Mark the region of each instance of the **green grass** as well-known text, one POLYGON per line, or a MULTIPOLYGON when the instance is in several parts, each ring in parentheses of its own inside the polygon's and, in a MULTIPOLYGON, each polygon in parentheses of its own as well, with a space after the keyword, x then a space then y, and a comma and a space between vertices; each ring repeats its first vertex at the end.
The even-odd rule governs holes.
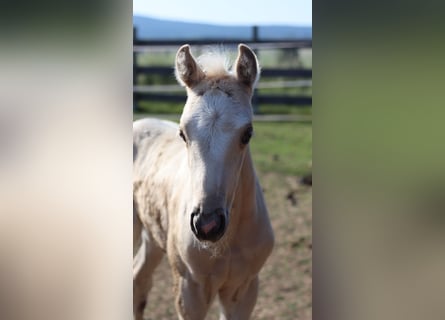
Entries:
POLYGON ((257 113, 267 115, 267 114, 276 115, 286 114, 293 115, 301 115, 308 116, 312 115, 312 107, 310 106, 301 106, 277 105, 269 105, 263 104, 265 105, 260 105, 260 106, 257 113))
POLYGON ((294 96, 292 95, 307 96, 312 96, 312 88, 310 87, 289 87, 287 88, 265 88, 257 89, 258 94, 261 95, 271 95, 269 94, 276 95, 289 95, 294 96))
POLYGON ((143 66, 160 65, 173 67, 175 59, 176 51, 172 50, 165 50, 167 51, 159 52, 154 52, 140 53, 137 55, 137 59, 136 61, 138 65, 143 66))
POLYGON ((274 172, 283 174, 298 175, 302 175, 311 171, 312 151, 312 123, 290 122, 286 123, 262 122, 256 122, 254 125, 254 136, 251 141, 251 149, 256 168, 263 173, 274 172))
POLYGON ((185 102, 185 97, 183 103, 166 102, 152 101, 140 101, 138 105, 140 112, 140 113, 165 114, 180 114, 182 113, 185 102))

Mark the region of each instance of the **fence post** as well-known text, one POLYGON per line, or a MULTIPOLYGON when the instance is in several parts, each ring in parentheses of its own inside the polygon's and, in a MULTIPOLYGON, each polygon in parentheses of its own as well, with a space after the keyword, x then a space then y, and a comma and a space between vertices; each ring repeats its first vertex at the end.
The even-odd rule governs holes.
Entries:
MULTIPOLYGON (((254 89, 252 99, 253 114, 257 114, 259 113, 258 96, 258 91, 255 87, 254 89)), ((258 26, 253 26, 252 29, 252 41, 253 43, 257 43, 259 39, 258 34, 258 26)), ((258 54, 259 56, 258 49, 255 49, 253 50, 258 59, 259 59, 258 54)))
POLYGON ((137 111, 138 111, 137 101, 136 96, 134 89, 134 85, 135 87, 137 84, 137 54, 134 49, 134 46, 137 39, 137 31, 136 27, 133 26, 133 77, 133 113, 137 111))

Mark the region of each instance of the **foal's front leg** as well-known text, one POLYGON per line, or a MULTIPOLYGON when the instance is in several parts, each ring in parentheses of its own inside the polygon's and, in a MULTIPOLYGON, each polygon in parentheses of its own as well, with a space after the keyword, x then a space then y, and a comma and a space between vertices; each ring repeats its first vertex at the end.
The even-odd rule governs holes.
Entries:
POLYGON ((175 305, 179 318, 183 320, 199 320, 204 319, 207 313, 215 294, 212 293, 210 288, 206 285, 197 283, 191 276, 191 275, 187 273, 183 278, 183 276, 175 275, 176 287, 176 298, 175 305))
POLYGON ((252 279, 248 281, 242 286, 238 288, 227 288, 220 291, 219 296, 221 311, 220 320, 245 320, 249 319, 252 312, 256 303, 258 292, 258 287, 259 281, 257 276, 252 279))

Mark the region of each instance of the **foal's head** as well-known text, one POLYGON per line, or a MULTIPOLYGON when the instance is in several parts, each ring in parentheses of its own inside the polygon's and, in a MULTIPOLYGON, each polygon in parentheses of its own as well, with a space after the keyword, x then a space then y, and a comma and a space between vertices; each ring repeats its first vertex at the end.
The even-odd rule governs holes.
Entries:
POLYGON ((186 87, 188 97, 181 117, 179 136, 184 142, 187 148, 188 164, 191 179, 190 220, 191 229, 199 240, 207 240, 215 242, 223 236, 229 223, 230 211, 235 194, 242 165, 252 133, 252 114, 251 99, 254 86, 259 76, 259 68, 256 56, 248 46, 240 44, 238 48, 238 56, 231 71, 226 65, 226 57, 217 53, 203 55, 196 61, 190 52, 190 48, 187 44, 180 48, 176 56, 176 75, 179 83, 186 87))

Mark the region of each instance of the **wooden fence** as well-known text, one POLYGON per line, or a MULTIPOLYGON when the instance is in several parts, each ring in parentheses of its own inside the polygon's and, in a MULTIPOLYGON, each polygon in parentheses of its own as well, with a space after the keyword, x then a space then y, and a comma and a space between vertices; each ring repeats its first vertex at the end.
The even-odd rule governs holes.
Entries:
MULTIPOLYGON (((170 40, 166 41, 138 39, 134 29, 133 54, 133 106, 135 111, 139 110, 138 104, 144 100, 173 102, 184 103, 186 99, 185 92, 180 94, 175 86, 167 85, 163 86, 159 85, 149 86, 138 85, 137 81, 138 75, 143 74, 154 75, 173 76, 173 71, 172 67, 159 66, 139 66, 137 63, 137 56, 139 53, 159 49, 176 51, 182 44, 187 43, 198 46, 203 46, 217 43, 229 46, 235 46, 239 43, 245 43, 251 47, 256 52, 266 49, 276 48, 293 49, 312 48, 312 40, 298 40, 284 39, 269 41, 262 41, 258 39, 258 29, 253 26, 253 36, 251 40, 241 39, 222 40, 218 39, 182 40, 170 40)), ((259 88, 308 87, 312 87, 312 69, 294 68, 265 68, 261 70, 261 79, 274 78, 286 79, 274 83, 269 82, 259 83, 259 88)), ((254 108, 256 113, 260 112, 259 106, 266 104, 277 105, 287 105, 291 107, 307 107, 312 105, 312 96, 302 95, 264 94, 255 90, 253 101, 254 108)))

